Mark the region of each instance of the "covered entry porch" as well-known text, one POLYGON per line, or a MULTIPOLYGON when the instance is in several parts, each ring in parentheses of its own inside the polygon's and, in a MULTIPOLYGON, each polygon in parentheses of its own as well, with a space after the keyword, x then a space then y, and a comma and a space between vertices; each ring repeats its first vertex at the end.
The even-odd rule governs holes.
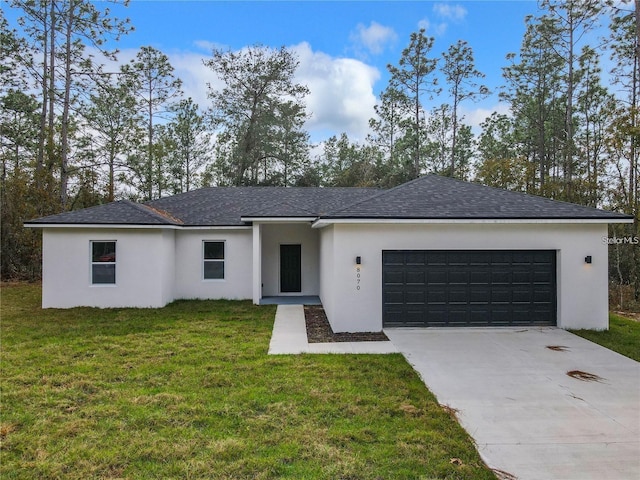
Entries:
POLYGON ((319 294, 320 290, 319 237, 318 231, 311 228, 311 218, 301 218, 300 219, 274 220, 263 219, 253 221, 253 269, 252 273, 253 289, 253 303, 257 305, 264 304, 320 304, 319 294))

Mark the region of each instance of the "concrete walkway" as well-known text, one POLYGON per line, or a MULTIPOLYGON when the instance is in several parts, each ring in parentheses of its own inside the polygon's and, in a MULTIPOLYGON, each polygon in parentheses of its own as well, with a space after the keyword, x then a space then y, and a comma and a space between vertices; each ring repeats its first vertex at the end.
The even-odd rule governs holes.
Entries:
POLYGON ((475 440, 478 450, 489 467, 509 473, 519 480, 640 480, 640 364, 628 358, 558 328, 410 329, 385 329, 385 333, 421 376, 440 403, 456 409, 459 422, 475 440), (566 374, 572 370, 598 375, 590 381, 580 380, 566 374))
POLYGON ((268 353, 272 355, 312 353, 319 354, 378 354, 399 353, 391 341, 360 342, 316 343, 308 343, 304 315, 303 305, 278 305, 268 353))

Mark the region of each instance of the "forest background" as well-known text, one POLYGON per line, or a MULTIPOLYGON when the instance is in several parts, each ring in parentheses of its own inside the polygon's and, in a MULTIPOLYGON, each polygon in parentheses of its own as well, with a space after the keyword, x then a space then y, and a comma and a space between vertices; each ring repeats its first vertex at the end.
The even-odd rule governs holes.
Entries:
POLYGON ((314 112, 307 107, 310 86, 295 80, 300 61, 295 49, 255 44, 236 49, 213 46, 201 63, 218 79, 207 85, 207 104, 199 105, 183 93, 183 84, 166 54, 152 46, 141 46, 131 61, 118 63, 117 41, 134 29, 129 19, 117 17, 109 6, 127 7, 128 2, 95 2, 87 0, 12 0, 1 3, 12 15, 0 10, 1 270, 2 280, 39 280, 41 273, 41 233, 22 227, 25 220, 123 199, 146 201, 207 186, 226 185, 314 186, 368 186, 388 188, 430 172, 488 185, 634 215, 634 224, 611 226, 608 237, 612 304, 625 309, 640 308, 639 176, 640 0, 539 0, 537 14, 527 16, 520 48, 504 57, 501 86, 492 92, 483 82, 485 74, 476 67, 473 46, 461 39, 440 52, 424 27, 411 33, 398 60, 387 66, 388 82, 378 96, 365 139, 353 139, 345 132, 314 142, 305 126, 314 112), (464 116, 464 106, 496 92, 508 110, 492 113, 475 129, 464 116))

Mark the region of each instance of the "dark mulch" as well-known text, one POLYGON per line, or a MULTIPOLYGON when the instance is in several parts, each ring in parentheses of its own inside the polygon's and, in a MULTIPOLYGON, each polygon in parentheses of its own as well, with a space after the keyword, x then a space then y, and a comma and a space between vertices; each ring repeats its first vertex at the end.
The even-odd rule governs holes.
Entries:
POLYGON ((388 337, 382 332, 337 333, 333 332, 327 318, 322 306, 308 305, 304 307, 308 343, 356 342, 377 341, 388 341, 388 337))

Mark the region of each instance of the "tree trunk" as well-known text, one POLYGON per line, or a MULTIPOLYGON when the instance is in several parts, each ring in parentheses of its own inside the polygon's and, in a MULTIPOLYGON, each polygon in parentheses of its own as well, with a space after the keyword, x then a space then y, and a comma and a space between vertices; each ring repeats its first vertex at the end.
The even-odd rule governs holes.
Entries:
POLYGON ((454 178, 455 176, 455 155, 456 151, 457 129, 457 119, 458 97, 458 89, 457 84, 454 89, 453 107, 452 116, 453 123, 452 128, 452 136, 451 159, 451 177, 454 178))
POLYGON ((38 136, 38 146, 36 168, 36 181, 38 188, 42 187, 42 172, 44 168, 44 157, 45 151, 47 116, 48 94, 48 45, 47 18, 45 13, 43 21, 44 25, 43 44, 43 58, 42 81, 42 101, 40 117, 40 126, 38 136))
POLYGON ((54 157, 54 126, 55 88, 55 54, 56 50, 55 41, 56 26, 55 5, 55 0, 50 0, 50 23, 49 32, 50 36, 49 43, 49 53, 50 57, 49 62, 49 87, 48 97, 49 103, 48 112, 49 116, 48 120, 47 145, 47 166, 50 173, 53 169, 54 157))
POLYGON ((153 125, 153 89, 151 79, 149 83, 148 112, 149 116, 148 135, 148 143, 147 147, 148 161, 147 167, 148 175, 148 200, 153 200, 153 132, 154 134, 153 125))
POLYGON ((65 49, 65 84, 61 131, 61 147, 60 170, 60 201, 63 208, 66 208, 68 197, 68 182, 69 124, 70 98, 72 79, 71 65, 72 33, 75 20, 75 14, 76 2, 72 1, 69 8, 66 26, 65 49))
POLYGON ((573 191, 572 187, 573 183, 573 115, 574 67, 574 35, 573 12, 569 10, 568 14, 569 28, 569 48, 567 90, 567 99, 565 123, 566 134, 565 157, 565 179, 566 197, 568 201, 573 201, 573 191))

